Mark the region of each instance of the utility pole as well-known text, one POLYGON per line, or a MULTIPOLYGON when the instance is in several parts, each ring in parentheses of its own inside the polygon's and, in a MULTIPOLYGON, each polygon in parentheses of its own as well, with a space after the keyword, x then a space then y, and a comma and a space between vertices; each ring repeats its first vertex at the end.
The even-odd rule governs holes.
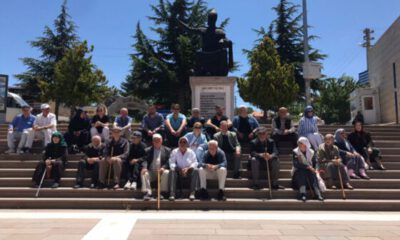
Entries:
POLYGON ((364 41, 362 44, 362 47, 366 48, 367 67, 367 72, 368 70, 368 52, 371 47, 372 47, 371 41, 374 40, 374 36, 373 38, 372 35, 374 32, 375 31, 369 28, 365 28, 363 31, 364 35, 363 37, 364 41))
MULTIPOLYGON (((307 65, 309 64, 309 53, 308 36, 308 32, 307 13, 307 4, 306 0, 303 0, 303 34, 304 40, 303 38, 304 52, 304 64, 307 65)), ((310 105, 311 104, 310 89, 311 88, 310 85, 311 79, 304 77, 305 85, 305 89, 306 105, 310 105)), ((304 68, 303 71, 304 73, 304 68)))

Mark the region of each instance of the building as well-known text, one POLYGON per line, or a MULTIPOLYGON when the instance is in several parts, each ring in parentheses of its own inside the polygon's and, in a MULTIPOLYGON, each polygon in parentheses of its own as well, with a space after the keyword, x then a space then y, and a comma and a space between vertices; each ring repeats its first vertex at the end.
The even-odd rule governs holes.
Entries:
MULTIPOLYGON (((368 70, 366 78, 369 82, 369 88, 367 88, 353 92, 350 98, 351 104, 352 118, 357 111, 361 111, 366 118, 373 117, 366 122, 371 123, 398 123, 399 119, 399 115, 398 111, 399 107, 399 103, 397 99, 397 94, 398 88, 397 79, 400 73, 400 17, 395 20, 395 21, 368 51, 368 70)), ((363 80, 365 76, 362 76, 363 80)))
POLYGON ((359 72, 358 83, 360 84, 364 86, 365 86, 369 84, 368 71, 367 69, 366 71, 364 71, 360 73, 359 72))

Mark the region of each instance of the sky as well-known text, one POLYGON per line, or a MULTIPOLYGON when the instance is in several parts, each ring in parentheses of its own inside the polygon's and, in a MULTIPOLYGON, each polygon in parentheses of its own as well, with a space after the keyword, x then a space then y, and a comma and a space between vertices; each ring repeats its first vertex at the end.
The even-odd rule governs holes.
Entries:
MULTIPOLYGON (((363 40, 362 30, 367 27, 374 29, 375 42, 399 16, 400 0, 308 0, 308 21, 311 28, 308 33, 320 37, 309 44, 318 49, 329 56, 323 61, 323 74, 329 77, 339 77, 344 74, 357 78, 359 72, 366 70, 366 50, 360 46, 363 40)), ((132 36, 139 21, 145 33, 151 38, 158 37, 149 29, 154 25, 147 17, 153 15, 150 5, 156 4, 159 0, 117 0, 113 1, 97 0, 68 0, 69 15, 78 27, 77 32, 81 40, 87 40, 89 44, 94 45, 93 61, 106 75, 110 86, 115 86, 119 88, 129 72, 131 65, 129 54, 133 52, 132 44, 134 43, 132 36)), ((40 53, 36 49, 30 48, 29 42, 42 35, 45 26, 53 26, 54 19, 59 15, 62 0, 0 0, 0 74, 7 74, 10 78, 10 86, 18 82, 14 75, 27 70, 19 59, 25 57, 38 57, 40 53)), ((277 5, 280 0, 206 0, 210 8, 215 8, 219 15, 219 23, 222 19, 230 18, 230 22, 226 29, 227 37, 234 42, 234 60, 240 64, 240 68, 229 75, 241 77, 249 70, 248 60, 241 50, 252 48, 258 35, 252 29, 258 29, 263 26, 267 28, 276 17, 275 13, 271 8, 277 5)), ((240 106, 243 102, 236 90, 236 104, 240 106)), ((293 3, 301 5, 302 0, 292 0, 293 3)))

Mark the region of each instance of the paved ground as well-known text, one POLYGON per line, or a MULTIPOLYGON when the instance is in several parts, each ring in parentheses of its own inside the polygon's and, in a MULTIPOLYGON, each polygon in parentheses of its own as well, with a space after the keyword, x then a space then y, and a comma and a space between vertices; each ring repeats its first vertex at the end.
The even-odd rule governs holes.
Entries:
POLYGON ((303 212, 299 211, 239 212, 213 211, 208 212, 194 211, 162 211, 158 212, 148 211, 139 211, 49 210, 0 210, 0 239, 97 239, 139 239, 150 240, 155 239, 160 240, 179 239, 190 240, 235 240, 280 239, 278 240, 292 239, 331 240, 335 239, 342 240, 378 240, 396 240, 400 239, 400 212, 303 212))

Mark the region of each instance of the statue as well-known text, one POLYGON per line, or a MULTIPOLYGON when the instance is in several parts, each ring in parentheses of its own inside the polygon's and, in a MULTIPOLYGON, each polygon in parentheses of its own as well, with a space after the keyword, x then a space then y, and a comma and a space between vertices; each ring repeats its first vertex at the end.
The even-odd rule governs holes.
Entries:
POLYGON ((180 24, 189 32, 195 33, 201 35, 202 39, 202 51, 196 53, 196 67, 195 71, 197 76, 227 76, 229 70, 233 68, 233 60, 232 41, 226 38, 225 32, 221 29, 216 27, 217 16, 218 18, 217 12, 213 9, 208 16, 208 27, 193 28, 179 20, 180 24), (229 59, 228 56, 228 50, 229 52, 229 59))

